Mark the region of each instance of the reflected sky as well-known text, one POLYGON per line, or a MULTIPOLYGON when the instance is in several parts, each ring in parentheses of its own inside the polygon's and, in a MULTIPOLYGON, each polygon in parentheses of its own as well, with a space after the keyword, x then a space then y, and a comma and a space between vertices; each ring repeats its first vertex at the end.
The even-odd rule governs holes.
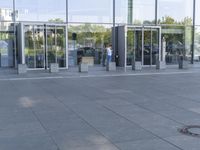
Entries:
MULTIPOLYGON (((23 21, 27 20, 34 21, 47 21, 51 19, 58 18, 65 20, 65 12, 66 14, 65 4, 66 0, 16 0, 16 10, 18 10, 18 20, 23 21)), ((113 8, 112 1, 114 0, 68 0, 69 6, 69 22, 87 22, 112 23, 112 6, 113 8)), ((184 19, 183 18, 187 16, 192 17, 193 11, 192 9, 193 5, 192 0, 158 0, 158 18, 161 18, 165 16, 170 16, 179 21, 184 19)), ((139 20, 143 21, 146 20, 153 21, 155 14, 155 0, 133 0, 133 20, 139 20)), ((116 22, 127 23, 128 15, 127 17, 128 11, 127 12, 128 5, 128 0, 116 0, 116 22)), ((12 4, 13 0, 0 0, 0 8, 12 8, 12 4)), ((200 0, 197 0, 197 7, 200 7, 200 0)), ((197 9, 197 14, 200 14, 199 9, 197 9)), ((197 16, 197 21, 199 24, 199 20, 197 16)))

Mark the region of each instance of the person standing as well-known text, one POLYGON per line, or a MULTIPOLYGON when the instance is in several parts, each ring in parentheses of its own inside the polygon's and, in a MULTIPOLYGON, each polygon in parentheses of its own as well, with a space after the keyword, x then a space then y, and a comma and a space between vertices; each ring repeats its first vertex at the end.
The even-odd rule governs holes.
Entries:
POLYGON ((107 53, 107 63, 110 63, 111 62, 112 54, 112 47, 111 49, 112 45, 108 45, 106 49, 107 53))

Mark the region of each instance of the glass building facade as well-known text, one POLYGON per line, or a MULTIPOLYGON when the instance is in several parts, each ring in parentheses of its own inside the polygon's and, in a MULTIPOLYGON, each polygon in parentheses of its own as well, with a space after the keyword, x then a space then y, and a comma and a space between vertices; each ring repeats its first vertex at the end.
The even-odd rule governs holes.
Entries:
MULTIPOLYGON (((59 63, 60 67, 73 66, 79 64, 83 56, 93 56, 95 64, 102 64, 105 56, 104 48, 106 44, 114 42, 113 45, 115 45, 116 39, 118 35, 113 31, 113 27, 123 26, 136 27, 141 27, 145 26, 144 33, 140 32, 139 28, 133 32, 128 31, 127 36, 127 52, 131 54, 133 45, 137 45, 133 39, 139 37, 135 41, 143 42, 143 53, 148 52, 148 44, 152 43, 154 48, 151 55, 152 59, 151 64, 155 63, 155 57, 153 52, 158 46, 158 33, 156 29, 160 27, 161 39, 166 41, 165 60, 168 65, 177 64, 178 60, 178 55, 183 54, 188 61, 192 63, 200 63, 200 0, 95 0, 56 0, 47 0, 43 1, 39 0, 0 0, 0 67, 13 67, 23 62, 27 64, 29 68, 48 68, 50 62, 55 62, 59 63), (157 28, 152 29, 153 25, 157 28), (23 53, 20 52, 23 47, 23 53), (151 41, 147 41, 151 38, 151 41)), ((118 54, 118 47, 114 47, 115 54, 118 54)), ((143 60, 148 64, 148 58, 143 60)), ((138 57, 142 57, 138 50, 138 57)))

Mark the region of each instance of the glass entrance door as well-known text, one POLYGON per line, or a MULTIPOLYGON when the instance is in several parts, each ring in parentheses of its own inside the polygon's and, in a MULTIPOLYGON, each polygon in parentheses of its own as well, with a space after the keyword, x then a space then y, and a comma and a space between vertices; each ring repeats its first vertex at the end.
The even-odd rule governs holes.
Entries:
POLYGON ((149 66, 152 65, 152 37, 151 30, 147 29, 144 29, 143 33, 142 37, 143 35, 143 54, 142 52, 143 56, 143 65, 149 66))
POLYGON ((26 63, 28 68, 44 68, 45 57, 44 44, 45 46, 44 39, 44 26, 40 25, 25 25, 24 28, 24 37, 25 43, 24 41, 25 59, 25 63, 26 63))
POLYGON ((156 65, 156 61, 158 58, 156 57, 159 57, 159 33, 158 29, 154 28, 149 28, 151 29, 146 28, 142 29, 144 30, 143 35, 144 40, 143 41, 144 45, 143 43, 143 65, 150 66, 156 65))
POLYGON ((126 61, 128 66, 132 64, 132 61, 134 57, 135 61, 141 61, 142 65, 145 66, 152 66, 156 65, 156 60, 157 60, 159 56, 159 52, 160 36, 160 28, 154 27, 156 28, 140 27, 130 27, 128 28, 127 39, 127 54, 126 61))
POLYGON ((59 67, 62 68, 66 67, 67 62, 66 58, 66 48, 67 50, 66 41, 66 26, 62 25, 45 25, 47 24, 41 25, 34 24, 32 25, 24 25, 23 27, 24 32, 22 34, 24 38, 24 50, 25 64, 26 62, 28 68, 36 69, 39 68, 45 69, 49 68, 51 62, 52 63, 58 63, 59 67))

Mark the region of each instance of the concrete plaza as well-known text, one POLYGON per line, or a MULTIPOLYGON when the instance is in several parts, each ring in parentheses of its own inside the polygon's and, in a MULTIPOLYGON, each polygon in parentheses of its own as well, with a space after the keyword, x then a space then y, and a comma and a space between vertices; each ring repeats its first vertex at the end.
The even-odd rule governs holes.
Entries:
POLYGON ((0 76, 0 150, 200 150, 200 138, 183 135, 177 130, 186 125, 200 125, 200 71, 196 70, 170 71, 153 72, 151 71, 135 73, 117 73, 95 76, 84 74, 69 75, 64 73, 51 75, 39 74, 18 76, 11 72, 7 77, 3 72, 0 76))

